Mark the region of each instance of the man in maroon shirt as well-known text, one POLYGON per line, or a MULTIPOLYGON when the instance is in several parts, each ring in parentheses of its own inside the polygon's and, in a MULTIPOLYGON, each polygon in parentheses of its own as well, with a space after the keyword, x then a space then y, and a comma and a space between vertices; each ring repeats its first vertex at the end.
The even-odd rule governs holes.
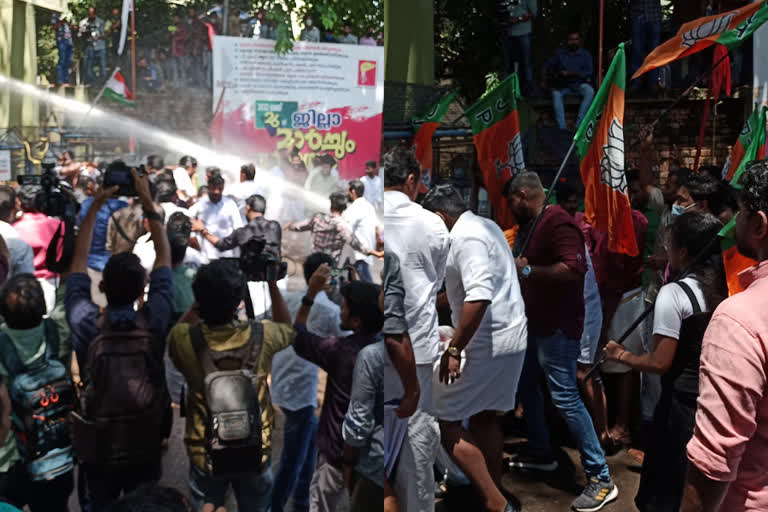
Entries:
POLYGON ((537 174, 526 171, 506 183, 503 191, 512 213, 520 227, 515 243, 516 259, 528 321, 528 348, 519 387, 519 395, 525 412, 528 442, 528 450, 511 461, 511 467, 552 471, 558 466, 552 452, 543 404, 543 397, 538 385, 540 373, 544 374, 553 402, 563 417, 579 449, 587 481, 585 489, 572 505, 576 511, 596 511, 618 497, 618 490, 612 481, 607 463, 590 416, 580 397, 576 374, 584 316, 584 279, 587 269, 583 234, 571 216, 560 206, 546 205, 544 189, 537 174), (524 252, 518 255, 536 219, 541 212, 541 217, 524 252))

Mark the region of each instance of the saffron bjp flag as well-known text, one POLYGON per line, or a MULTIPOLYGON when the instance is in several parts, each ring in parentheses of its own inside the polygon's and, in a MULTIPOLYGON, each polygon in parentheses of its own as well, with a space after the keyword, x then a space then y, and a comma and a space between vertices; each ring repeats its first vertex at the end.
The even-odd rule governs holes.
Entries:
POLYGON ((106 82, 104 90, 103 96, 126 106, 135 107, 135 98, 132 92, 128 88, 124 78, 120 72, 116 71, 110 79, 106 82))
POLYGON ((716 43, 721 44, 729 49, 739 46, 751 36, 768 18, 768 1, 761 0, 730 11, 697 19, 683 24, 676 36, 657 47, 647 56, 643 63, 633 76, 633 79, 649 71, 703 50, 716 43))
POLYGON ((744 291, 740 283, 739 274, 748 268, 757 264, 758 262, 741 254, 738 250, 735 238, 735 232, 736 216, 718 233, 721 238, 721 249, 729 296, 744 291))
POLYGON ((762 159, 765 153, 766 137, 766 113, 767 107, 763 106, 755 108, 745 124, 723 168, 723 179, 729 182, 732 187, 740 189, 739 180, 747 164, 752 161, 762 159))
POLYGON ((415 156, 422 168, 421 177, 421 193, 425 192, 430 187, 432 182, 433 162, 433 156, 432 137, 439 126, 442 119, 456 95, 458 91, 453 91, 445 96, 437 103, 433 105, 427 113, 422 116, 414 118, 411 121, 415 131, 412 147, 415 156))
POLYGON ((466 110, 464 115, 469 120, 477 153, 477 158, 484 180, 489 199, 495 211, 497 222, 503 230, 513 226, 514 222, 506 200, 502 194, 502 188, 505 182, 525 170, 524 160, 517 104, 517 99, 520 94, 517 75, 513 73, 466 110))
POLYGON ((622 42, 613 60, 589 110, 574 136, 577 152, 580 162, 580 172, 585 188, 585 220, 597 229, 608 233, 608 251, 634 256, 639 253, 633 222, 625 172, 623 127, 626 77, 626 59, 624 47, 622 42))

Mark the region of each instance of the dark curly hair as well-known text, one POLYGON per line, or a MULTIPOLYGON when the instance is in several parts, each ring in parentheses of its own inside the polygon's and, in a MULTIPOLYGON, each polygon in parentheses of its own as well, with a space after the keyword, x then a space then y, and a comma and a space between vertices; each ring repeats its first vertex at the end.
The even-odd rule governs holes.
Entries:
POLYGON ((215 326, 227 324, 235 318, 237 308, 244 296, 244 290, 242 274, 236 262, 221 260, 216 260, 200 268, 193 284, 193 290, 195 298, 199 305, 200 318, 209 326, 215 326))
POLYGON ((739 198, 743 207, 751 213, 755 213, 761 211, 768 214, 768 159, 764 160, 749 162, 740 179, 739 184, 741 188, 739 198))
POLYGON ((420 166, 411 149, 402 146, 398 146, 389 150, 382 158, 382 165, 384 169, 384 185, 386 188, 405 185, 409 175, 413 174, 417 180, 420 178, 420 166))

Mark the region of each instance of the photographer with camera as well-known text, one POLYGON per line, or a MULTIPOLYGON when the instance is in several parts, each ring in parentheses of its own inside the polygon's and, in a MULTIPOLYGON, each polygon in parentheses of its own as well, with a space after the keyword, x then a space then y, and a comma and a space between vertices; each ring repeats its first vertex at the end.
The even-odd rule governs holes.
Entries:
POLYGON ((105 23, 103 19, 96 16, 95 7, 88 7, 88 16, 81 21, 79 27, 79 36, 86 41, 85 51, 86 65, 86 73, 87 83, 90 85, 94 84, 95 78, 93 70, 94 64, 94 60, 98 58, 99 71, 98 80, 107 80, 106 56, 105 23))
POLYGON ((136 311, 134 304, 144 293, 147 275, 138 258, 129 252, 112 255, 104 266, 103 279, 97 286, 106 294, 107 304, 103 314, 91 298, 91 279, 87 273, 90 246, 98 216, 110 199, 121 187, 116 185, 97 191, 80 228, 76 243, 65 295, 66 316, 71 328, 72 343, 85 384, 79 394, 79 405, 71 415, 73 443, 85 480, 85 492, 93 512, 101 512, 124 491, 128 492, 142 484, 160 479, 162 440, 167 438, 172 417, 163 364, 163 355, 168 323, 172 313, 173 279, 170 264, 171 252, 161 215, 154 209, 147 176, 131 170, 133 185, 149 222, 156 253, 154 269, 149 275, 149 293, 143 306, 136 311))
POLYGON ((224 507, 227 488, 232 486, 239 510, 255 512, 270 510, 273 483, 270 462, 273 412, 267 380, 276 353, 290 346, 294 338, 294 332, 290 325, 290 316, 274 280, 269 282, 269 291, 273 304, 273 320, 241 322, 237 320, 237 310, 245 295, 244 277, 233 261, 218 260, 200 268, 193 285, 196 302, 172 329, 168 337, 169 357, 186 379, 188 392, 185 398, 186 420, 185 442, 191 465, 189 480, 191 497, 197 511, 205 502, 224 507), (227 414, 230 419, 243 418, 242 429, 233 429, 235 421, 223 421, 227 414))
POLYGON ((56 274, 47 268, 46 263, 47 252, 53 236, 59 231, 62 221, 56 218, 48 216, 39 209, 41 203, 36 199, 43 191, 41 185, 30 184, 19 187, 17 196, 23 213, 20 218, 13 226, 21 239, 33 248, 34 274, 43 289, 47 311, 51 311, 54 305, 57 285, 56 274))

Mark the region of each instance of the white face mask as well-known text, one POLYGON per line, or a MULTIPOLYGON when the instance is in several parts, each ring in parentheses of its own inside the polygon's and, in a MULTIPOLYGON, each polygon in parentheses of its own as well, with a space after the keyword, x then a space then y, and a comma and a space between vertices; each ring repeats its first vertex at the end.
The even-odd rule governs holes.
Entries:
POLYGON ((673 204, 672 208, 671 209, 671 216, 673 217, 677 217, 683 214, 688 210, 697 204, 695 202, 690 205, 686 207, 683 206, 678 204, 673 204))

